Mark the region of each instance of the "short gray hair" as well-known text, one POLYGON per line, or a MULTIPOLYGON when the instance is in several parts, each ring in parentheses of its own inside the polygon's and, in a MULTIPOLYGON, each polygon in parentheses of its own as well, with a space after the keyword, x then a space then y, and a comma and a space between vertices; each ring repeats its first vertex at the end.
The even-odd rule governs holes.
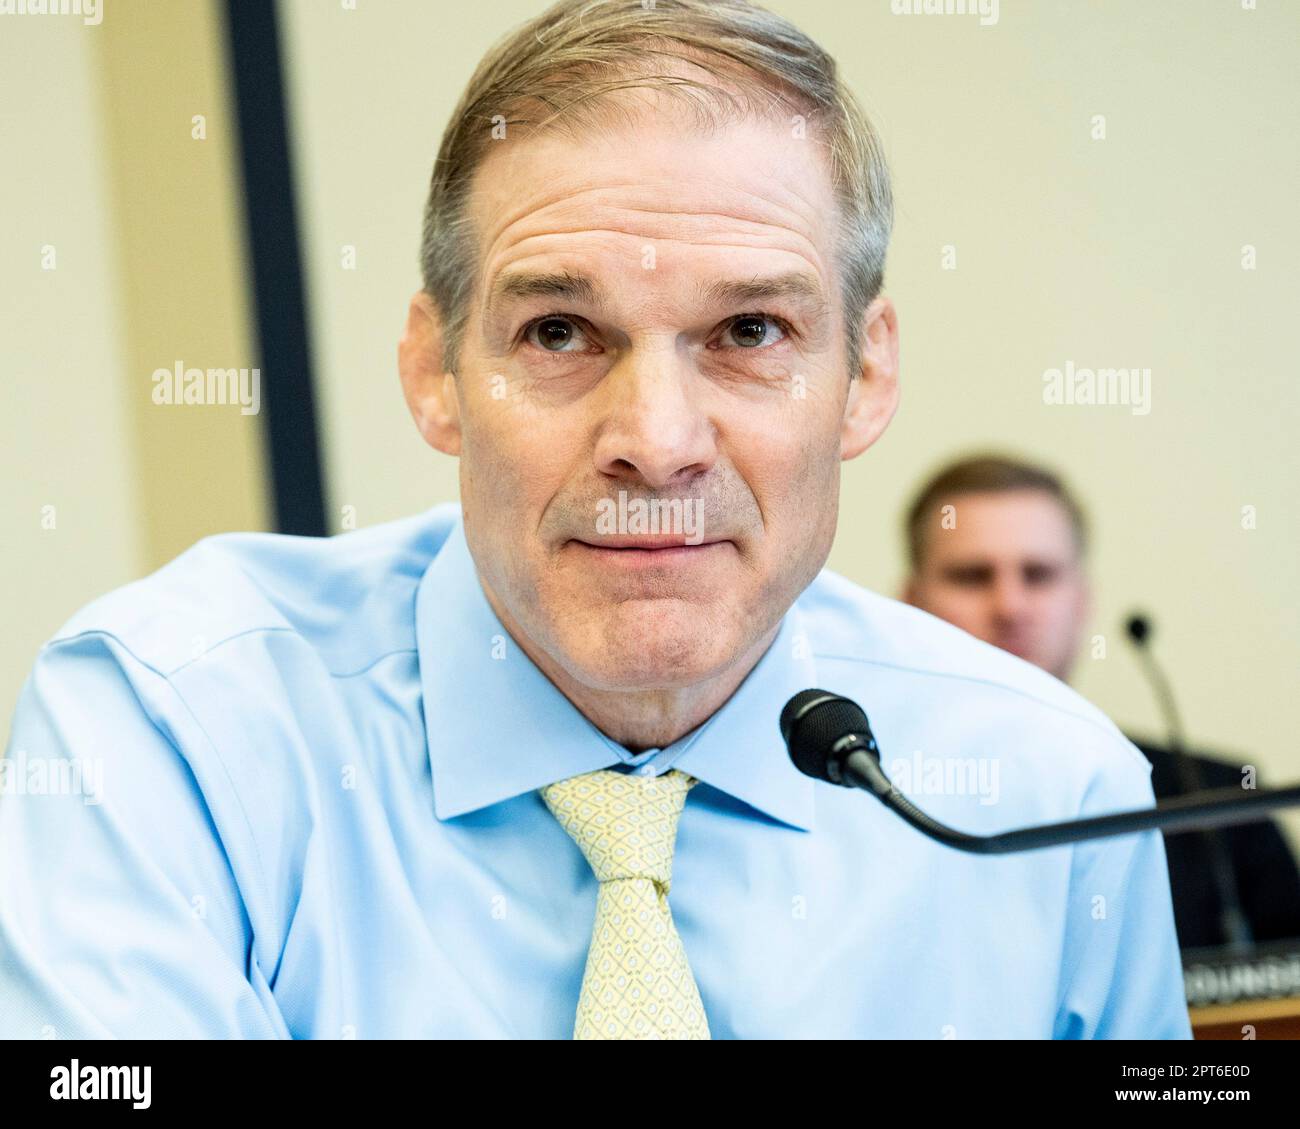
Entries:
POLYGON ((535 130, 589 121, 615 91, 650 86, 680 97, 702 109, 712 102, 714 121, 724 105, 741 115, 795 109, 825 149, 841 214, 837 250, 851 374, 856 375, 862 314, 881 291, 893 216, 890 176, 880 140, 828 53, 785 19, 744 0, 562 0, 500 41, 479 63, 442 138, 425 209, 420 264, 424 289, 436 303, 444 321, 443 370, 456 372, 478 274, 480 249, 468 214, 471 183, 492 142, 494 125, 525 126, 535 130), (739 91, 739 99, 712 83, 695 81, 654 64, 664 58, 691 63, 739 91))

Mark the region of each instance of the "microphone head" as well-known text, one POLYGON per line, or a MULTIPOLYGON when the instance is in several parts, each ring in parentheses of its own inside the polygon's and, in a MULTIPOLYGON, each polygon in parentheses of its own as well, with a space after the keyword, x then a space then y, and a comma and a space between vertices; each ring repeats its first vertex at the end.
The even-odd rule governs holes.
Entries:
POLYGON ((799 692, 788 701, 780 716, 780 730, 792 761, 800 771, 816 779, 838 783, 828 772, 828 762, 835 745, 845 736, 860 735, 874 746, 868 719, 861 707, 849 699, 823 690, 811 689, 799 692))
POLYGON ((1126 623, 1126 631, 1132 641, 1139 646, 1144 646, 1152 635, 1151 623, 1148 617, 1141 613, 1131 614, 1126 623))

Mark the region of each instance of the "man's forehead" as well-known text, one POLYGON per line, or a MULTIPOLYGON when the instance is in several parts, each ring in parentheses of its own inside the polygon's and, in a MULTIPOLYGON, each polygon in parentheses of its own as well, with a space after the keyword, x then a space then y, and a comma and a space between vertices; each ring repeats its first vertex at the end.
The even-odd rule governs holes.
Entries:
POLYGON ((1011 561, 1031 557, 1038 559, 1070 556, 1073 544, 1073 532, 1068 514, 1060 501, 1045 491, 1034 489, 958 494, 942 499, 930 525, 929 544, 936 557, 1011 561))
POLYGON ((547 236, 549 247, 563 247, 565 234, 576 244, 588 233, 706 244, 712 239, 734 239, 798 250, 819 266, 827 251, 837 205, 823 148, 808 138, 796 139, 783 124, 765 119, 743 119, 704 130, 670 116, 648 115, 622 128, 603 130, 587 139, 575 139, 554 131, 495 143, 474 177, 469 209, 491 276, 504 267, 499 258, 523 242, 547 236))

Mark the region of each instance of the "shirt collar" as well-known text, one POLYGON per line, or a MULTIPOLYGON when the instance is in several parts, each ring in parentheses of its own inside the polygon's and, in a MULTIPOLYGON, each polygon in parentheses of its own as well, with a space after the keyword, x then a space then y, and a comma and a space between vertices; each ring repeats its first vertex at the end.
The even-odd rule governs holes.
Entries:
MULTIPOLYGON (((459 518, 420 581, 415 604, 417 647, 437 818, 451 819, 575 775, 629 762, 634 755, 600 732, 525 655, 504 628, 484 596, 459 518)), ((780 710, 791 695, 818 684, 803 615, 796 604, 787 613, 773 643, 729 701, 702 725, 664 751, 671 764, 777 820, 806 831, 813 829, 814 783, 792 765, 777 727, 780 710)))

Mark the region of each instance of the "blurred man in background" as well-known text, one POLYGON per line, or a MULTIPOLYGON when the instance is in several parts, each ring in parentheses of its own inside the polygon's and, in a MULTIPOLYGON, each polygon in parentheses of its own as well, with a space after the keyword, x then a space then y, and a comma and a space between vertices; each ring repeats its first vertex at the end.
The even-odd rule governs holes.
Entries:
MULTIPOLYGON (((1087 526, 1079 504, 1055 474, 1029 463, 992 455, 963 458, 944 467, 921 487, 905 516, 909 569, 903 599, 1067 681, 1075 662, 1091 608, 1085 561, 1087 526)), ((1223 945, 1229 941, 1230 921, 1239 908, 1251 940, 1264 941, 1300 936, 1300 871, 1279 829, 1270 821, 1225 828, 1215 834, 1178 834, 1167 837, 1166 848, 1178 935, 1183 949, 1223 945), (1223 861, 1221 878, 1215 879, 1216 856, 1223 861)), ((1190 778, 1206 789, 1240 785, 1240 766, 1204 755, 1191 755, 1192 774, 1179 751, 1133 739, 1152 764, 1152 786, 1157 799, 1181 794, 1190 778)))

